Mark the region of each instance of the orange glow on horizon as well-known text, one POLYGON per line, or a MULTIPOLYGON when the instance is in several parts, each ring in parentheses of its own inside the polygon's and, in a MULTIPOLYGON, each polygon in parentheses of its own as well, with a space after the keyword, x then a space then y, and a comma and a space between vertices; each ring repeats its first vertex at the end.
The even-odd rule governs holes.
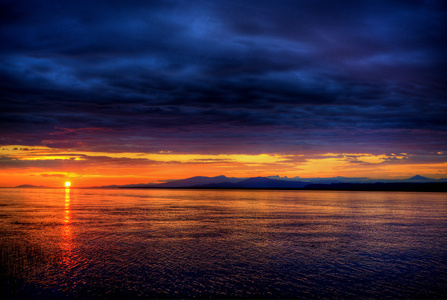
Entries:
POLYGON ((11 187, 27 184, 39 186, 59 187, 62 178, 66 178, 65 187, 71 188, 71 179, 76 180, 76 187, 84 187, 146 183, 161 183, 165 180, 177 180, 195 176, 205 176, 252 177, 277 175, 282 176, 308 178, 320 178, 341 176, 348 177, 367 177, 373 179, 403 179, 418 175, 436 179, 447 177, 447 163, 442 160, 444 152, 434 153, 428 161, 423 161, 416 156, 415 160, 410 154, 404 153, 375 155, 367 153, 338 153, 286 155, 280 154, 205 154, 141 153, 116 153, 77 151, 70 149, 59 149, 44 147, 18 146, 3 146, 0 151, 5 167, 0 168, 0 187, 11 187))

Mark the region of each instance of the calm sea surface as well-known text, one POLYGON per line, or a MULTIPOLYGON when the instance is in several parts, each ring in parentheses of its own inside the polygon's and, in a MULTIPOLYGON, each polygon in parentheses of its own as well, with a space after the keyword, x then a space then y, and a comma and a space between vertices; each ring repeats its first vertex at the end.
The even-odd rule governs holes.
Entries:
POLYGON ((363 192, 232 190, 167 190, 133 189, 124 190, 0 189, 0 297, 17 299, 90 298, 120 299, 125 298, 380 298, 447 298, 447 193, 363 192))

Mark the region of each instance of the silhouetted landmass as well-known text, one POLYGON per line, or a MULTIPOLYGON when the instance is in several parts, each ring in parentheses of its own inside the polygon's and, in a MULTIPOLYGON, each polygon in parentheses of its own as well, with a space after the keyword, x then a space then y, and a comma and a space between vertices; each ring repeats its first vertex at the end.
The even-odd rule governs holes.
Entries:
POLYGON ((432 181, 433 179, 425 177, 418 175, 416 175, 412 177, 407 180, 415 181, 413 180, 422 181, 432 181))
POLYGON ((27 184, 23 184, 15 187, 18 188, 48 188, 47 186, 39 185, 39 186, 27 184))
POLYGON ((171 181, 159 184, 149 183, 133 184, 121 186, 119 187, 130 188, 180 188, 198 186, 210 184, 220 183, 227 182, 232 183, 239 182, 245 178, 239 178, 227 177, 223 175, 213 177, 197 176, 185 179, 171 181))
POLYGON ((268 176, 267 178, 271 179, 289 181, 299 181, 309 183, 307 184, 313 183, 317 184, 344 183, 352 183, 371 182, 372 180, 366 177, 348 177, 340 176, 325 178, 324 177, 302 178, 298 176, 292 177, 286 177, 288 176, 281 177, 277 175, 273 176, 268 176))
POLYGON ((158 184, 157 187, 174 187, 191 186, 202 185, 219 183, 226 182, 232 183, 241 181, 242 179, 230 177, 227 177, 223 175, 213 177, 197 176, 181 180, 179 180, 158 184))
POLYGON ((169 182, 159 184, 149 183, 144 184, 144 183, 121 186, 122 187, 148 187, 171 188, 188 188, 195 187, 218 188, 224 187, 229 188, 241 188, 245 187, 249 188, 282 188, 301 188, 307 185, 314 184, 334 184, 351 183, 355 184, 366 183, 375 183, 379 182, 384 183, 393 183, 410 182, 414 183, 419 182, 423 183, 430 182, 438 182, 443 181, 424 177, 419 175, 404 180, 388 179, 371 179, 364 177, 352 177, 354 178, 338 176, 329 178, 301 178, 297 176, 292 178, 276 176, 261 177, 243 178, 227 177, 223 175, 214 177, 198 176, 185 179, 169 181, 169 182))
POLYGON ((253 178, 249 178, 235 183, 227 182, 198 185, 194 187, 201 188, 302 188, 309 184, 308 183, 297 181, 289 181, 270 179, 266 177, 255 177, 253 178))
POLYGON ((126 188, 175 188, 198 189, 204 188, 209 189, 288 189, 311 190, 336 190, 359 191, 419 191, 442 192, 447 192, 447 181, 437 180, 416 175, 405 180, 383 180, 386 182, 365 182, 368 178, 358 178, 363 182, 341 182, 338 180, 351 180, 351 178, 336 177, 332 178, 320 178, 304 179, 314 182, 302 181, 298 181, 296 176, 292 181, 288 178, 274 177, 255 177, 246 179, 222 176, 210 177, 198 176, 180 180, 173 181, 161 184, 140 184, 120 186, 126 188), (279 179, 271 179, 273 178, 281 178, 279 179))
POLYGON ((447 192, 447 182, 441 182, 414 183, 410 182, 388 183, 344 183, 322 184, 315 184, 299 183, 295 184, 289 182, 288 184, 283 182, 284 183, 266 184, 257 183, 255 184, 229 183, 213 184, 190 187, 188 188, 205 188, 228 189, 284 189, 307 190, 323 190, 368 191, 397 191, 442 192, 447 192))
MULTIPOLYGON (((433 179, 417 175, 404 180, 394 179, 384 179, 380 181, 363 177, 353 178, 339 176, 330 178, 301 178, 297 176, 292 178, 276 176, 244 178, 227 177, 223 175, 213 177, 199 176, 178 180, 175 180, 159 184, 151 183, 145 183, 122 185, 115 185, 88 187, 79 187, 82 188, 108 189, 121 188, 140 188, 199 189, 203 188, 210 189, 289 189, 312 190, 382 191, 416 191, 447 192, 447 178, 437 179, 433 179)), ((48 188, 50 187, 39 185, 22 184, 15 188, 48 188)))
POLYGON ((305 187, 306 190, 336 190, 359 191, 409 191, 432 192, 447 192, 447 182, 430 182, 424 183, 416 182, 418 183, 408 182, 398 182, 396 183, 348 183, 326 184, 310 184, 305 187))

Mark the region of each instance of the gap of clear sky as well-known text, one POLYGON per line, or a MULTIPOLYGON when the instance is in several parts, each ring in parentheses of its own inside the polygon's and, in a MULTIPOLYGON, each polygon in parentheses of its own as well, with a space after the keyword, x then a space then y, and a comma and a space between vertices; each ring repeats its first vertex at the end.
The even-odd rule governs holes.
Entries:
POLYGON ((447 66, 446 62, 447 6, 445 1, 134 1, 30 1, 1 1, 0 8, 0 187, 27 184, 59 186, 68 178, 75 186, 144 183, 195 176, 225 176, 238 177, 265 176, 407 178, 417 174, 436 179, 447 177, 447 66))

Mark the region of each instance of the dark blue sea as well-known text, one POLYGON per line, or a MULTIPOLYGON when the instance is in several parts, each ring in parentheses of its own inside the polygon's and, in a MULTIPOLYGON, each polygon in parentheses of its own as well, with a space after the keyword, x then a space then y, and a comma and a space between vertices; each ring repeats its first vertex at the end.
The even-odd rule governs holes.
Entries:
POLYGON ((0 298, 5 299, 63 299, 240 298, 368 299, 447 298, 447 193, 242 190, 73 189, 17 189, 0 189, 0 298))

